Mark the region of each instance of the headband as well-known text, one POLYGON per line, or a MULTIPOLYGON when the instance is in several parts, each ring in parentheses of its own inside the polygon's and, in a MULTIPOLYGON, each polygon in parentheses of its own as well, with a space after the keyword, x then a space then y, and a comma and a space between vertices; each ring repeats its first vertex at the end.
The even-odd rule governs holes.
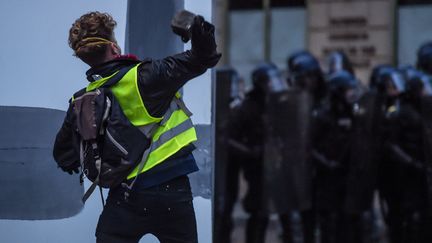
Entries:
POLYGON ((89 37, 80 41, 80 43, 89 41, 91 41, 79 47, 75 52, 77 53, 82 47, 98 45, 103 44, 109 44, 113 43, 113 42, 103 38, 97 37, 89 37), (91 42, 92 41, 94 42, 91 42))

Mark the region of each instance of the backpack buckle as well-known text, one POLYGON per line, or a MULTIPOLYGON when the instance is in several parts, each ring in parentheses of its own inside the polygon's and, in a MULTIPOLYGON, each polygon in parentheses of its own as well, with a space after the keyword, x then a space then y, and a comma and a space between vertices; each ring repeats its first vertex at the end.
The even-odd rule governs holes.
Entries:
POLYGON ((84 174, 82 171, 80 175, 80 181, 79 179, 80 182, 81 187, 82 186, 84 182, 84 174))
POLYGON ((128 202, 129 197, 130 195, 129 191, 125 191, 124 194, 124 201, 127 202, 128 202))
POLYGON ((127 183, 121 183, 121 186, 125 189, 124 196, 124 201, 127 202, 128 202, 129 196, 130 196, 131 188, 127 183))

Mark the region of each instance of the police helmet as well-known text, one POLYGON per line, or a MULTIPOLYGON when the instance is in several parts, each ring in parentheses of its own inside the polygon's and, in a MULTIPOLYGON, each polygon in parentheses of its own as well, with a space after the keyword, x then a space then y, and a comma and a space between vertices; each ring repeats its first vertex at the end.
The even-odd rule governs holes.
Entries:
POLYGON ((420 47, 417 53, 417 68, 427 73, 432 74, 432 42, 427 42, 420 47))
POLYGON ((331 99, 343 100, 347 103, 352 103, 358 100, 360 93, 359 89, 360 85, 359 81, 348 71, 342 70, 343 71, 338 71, 328 76, 328 86, 331 99), (348 94, 346 93, 349 91, 353 91, 348 94))
POLYGON ((287 85, 286 82, 281 79, 281 75, 279 70, 275 64, 267 62, 257 66, 252 72, 252 78, 253 88, 256 90, 260 90, 266 92, 270 92, 279 91, 286 88, 287 85))
POLYGON ((340 51, 333 51, 328 57, 328 74, 331 74, 335 72, 344 70, 349 72, 353 75, 355 75, 353 67, 351 62, 348 57, 344 52, 340 51))
POLYGON ((405 91, 405 81, 403 76, 401 72, 397 69, 389 65, 381 65, 374 68, 372 72, 370 86, 371 90, 375 90, 378 94, 393 95, 391 96, 398 95, 405 91))

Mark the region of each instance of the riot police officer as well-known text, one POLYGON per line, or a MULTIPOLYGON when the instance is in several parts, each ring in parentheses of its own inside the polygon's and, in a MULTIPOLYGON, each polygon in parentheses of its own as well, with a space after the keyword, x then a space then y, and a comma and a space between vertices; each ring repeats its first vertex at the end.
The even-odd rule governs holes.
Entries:
POLYGON ((320 108, 315 111, 313 121, 312 157, 316 165, 315 192, 315 201, 319 227, 321 230, 321 242, 325 243, 336 242, 347 242, 345 233, 347 229, 344 220, 344 205, 347 192, 347 177, 350 166, 352 138, 353 129, 355 124, 354 116, 355 108, 354 104, 358 99, 358 81, 348 71, 339 71, 330 75, 328 80, 329 94, 327 102, 320 108))
POLYGON ((417 67, 419 70, 424 72, 430 75, 432 74, 432 42, 427 42, 420 47, 417 53, 417 67))
MULTIPOLYGON (((327 87, 325 81, 324 74, 317 59, 307 51, 298 51, 289 56, 287 63, 289 75, 288 82, 293 90, 294 89, 304 91, 310 96, 311 102, 310 112, 306 114, 311 116, 301 120, 310 120, 312 113, 316 110, 320 109, 327 94, 327 87)), ((303 207, 301 213, 301 227, 303 230, 303 238, 304 242, 309 243, 315 242, 315 238, 317 226, 313 200, 313 195, 310 207, 303 207)), ((309 178, 312 184, 312 188, 307 193, 313 194, 314 177, 313 173, 314 167, 309 158, 308 160, 309 170, 309 178)), ((294 224, 296 223, 291 221, 291 228, 295 229, 299 227, 294 224)), ((304 104, 304 101, 298 101, 300 102, 304 104)), ((307 140, 311 140, 310 136, 307 140)))
POLYGON ((230 137, 230 161, 236 160, 242 171, 248 187, 245 198, 243 200, 243 207, 249 215, 247 220, 246 231, 246 243, 263 243, 265 239, 266 231, 269 219, 268 213, 265 209, 263 195, 263 174, 264 148, 265 135, 264 132, 264 116, 267 96, 272 90, 280 88, 284 83, 280 77, 280 72, 274 64, 270 63, 264 63, 255 68, 252 73, 252 79, 253 87, 246 95, 243 101, 237 106, 233 108, 231 116, 231 121, 229 129, 230 137))
POLYGON ((406 81, 406 91, 401 97, 400 108, 391 113, 389 117, 390 128, 386 145, 389 160, 394 164, 393 175, 397 179, 397 183, 391 185, 396 189, 391 195, 389 206, 391 219, 390 224, 390 235, 393 242, 431 242, 428 226, 428 213, 429 209, 428 198, 428 178, 430 174, 430 166, 427 161, 426 152, 427 151, 426 144, 427 138, 425 132, 425 123, 422 112, 423 108, 423 101, 426 95, 432 95, 432 89, 429 82, 424 74, 410 68, 403 70, 406 81))
MULTIPOLYGON (((371 97, 375 98, 372 110, 373 114, 373 139, 371 143, 375 150, 373 151, 374 157, 374 163, 377 167, 378 171, 377 178, 377 188, 380 196, 381 208, 390 233, 397 233, 395 221, 393 218, 398 217, 392 209, 396 205, 391 203, 396 202, 395 197, 398 194, 393 185, 398 182, 394 172, 394 165, 383 152, 386 149, 384 145, 387 138, 389 128, 388 119, 389 115, 399 109, 399 98, 405 89, 405 82, 399 71, 390 65, 379 65, 373 69, 369 84, 371 97)), ((382 233, 381 223, 379 222, 378 217, 374 217, 373 226, 374 226, 375 240, 379 238, 382 233)))
POLYGON ((311 54, 307 51, 298 51, 289 56, 287 63, 289 75, 288 82, 291 86, 307 90, 312 96, 313 100, 313 107, 319 106, 319 105, 326 96, 327 89, 323 72, 321 68, 317 59, 311 54))

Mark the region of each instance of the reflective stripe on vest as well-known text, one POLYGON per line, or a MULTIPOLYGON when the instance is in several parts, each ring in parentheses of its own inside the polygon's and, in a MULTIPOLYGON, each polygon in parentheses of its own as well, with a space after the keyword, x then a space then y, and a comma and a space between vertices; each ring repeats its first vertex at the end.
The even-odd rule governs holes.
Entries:
MULTIPOLYGON (((168 110, 163 117, 159 118, 153 117, 149 114, 142 100, 138 87, 137 70, 138 64, 126 73, 126 75, 116 84, 110 88, 117 99, 126 117, 130 120, 132 124, 138 127, 146 134, 150 128, 154 126, 156 123, 160 123, 153 136, 151 147, 147 149, 149 153, 145 161, 141 161, 144 165, 142 170, 138 173, 139 167, 138 165, 127 178, 130 179, 134 177, 138 174, 149 170, 167 159, 189 144, 197 140, 196 131, 188 115, 188 111, 183 110, 181 106, 181 102, 177 102, 176 99, 181 98, 179 94, 173 99, 168 110)), ((92 82, 87 88, 87 92, 93 90, 101 86, 106 82, 115 74, 108 77, 92 82)))

